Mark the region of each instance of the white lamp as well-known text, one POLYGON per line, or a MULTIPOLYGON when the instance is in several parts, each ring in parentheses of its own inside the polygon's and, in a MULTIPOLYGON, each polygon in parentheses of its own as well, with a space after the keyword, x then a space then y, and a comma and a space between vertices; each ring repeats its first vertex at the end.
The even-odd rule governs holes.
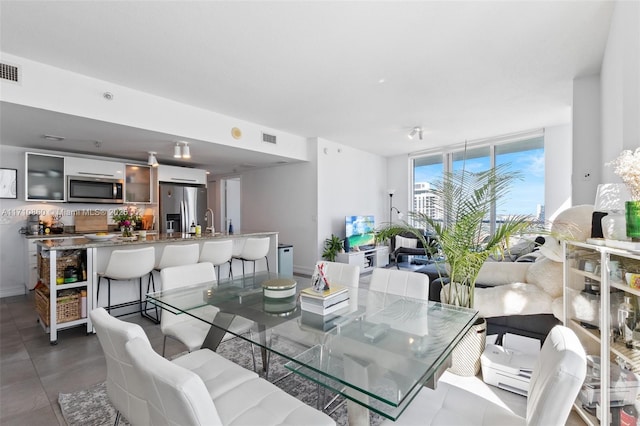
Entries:
POLYGON ((176 143, 174 147, 174 152, 173 157, 176 158, 182 158, 181 148, 179 144, 180 143, 176 143))
POLYGON ((186 159, 190 159, 191 157, 190 153, 190 149, 187 143, 186 142, 182 148, 182 158, 186 159))
POLYGON ((153 167, 158 167, 159 164, 155 155, 156 155, 156 152, 148 152, 149 156, 148 157, 148 162, 147 164, 153 167))

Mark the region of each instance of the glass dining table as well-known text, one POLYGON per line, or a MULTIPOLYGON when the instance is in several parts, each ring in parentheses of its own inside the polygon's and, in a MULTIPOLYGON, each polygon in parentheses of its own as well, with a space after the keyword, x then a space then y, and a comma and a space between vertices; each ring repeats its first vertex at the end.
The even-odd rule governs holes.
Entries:
MULTIPOLYGON (((253 332, 237 335, 261 349, 264 370, 268 373, 268 360, 272 354, 284 357, 286 369, 346 398, 348 405, 349 424, 369 424, 370 410, 390 420, 396 420, 424 385, 435 389, 438 378, 450 365, 452 351, 479 316, 475 310, 360 288, 349 288, 348 306, 325 316, 301 310, 299 296, 301 290, 309 285, 309 279, 294 277, 281 277, 274 273, 260 272, 237 278, 147 294, 148 302, 179 315, 189 315, 212 325, 203 346, 215 350, 225 334, 230 332, 229 326, 235 316, 242 316, 255 322, 253 332), (265 297, 265 291, 272 283, 291 282, 300 281, 288 297, 265 297), (212 305, 220 309, 214 318, 204 317, 202 306, 212 305)), ((274 291, 267 291, 268 296, 274 296, 274 291)))

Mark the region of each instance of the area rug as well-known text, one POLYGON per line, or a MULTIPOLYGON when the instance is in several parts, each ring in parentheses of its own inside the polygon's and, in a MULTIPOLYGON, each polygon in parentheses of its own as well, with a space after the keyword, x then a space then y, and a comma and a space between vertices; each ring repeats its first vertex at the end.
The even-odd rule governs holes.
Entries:
MULTIPOLYGON (((113 425, 116 415, 116 411, 110 402, 106 390, 106 383, 101 383, 88 389, 66 394, 59 394, 59 402, 63 416, 69 426, 106 426, 113 425)), ((295 374, 284 376, 289 372, 284 368, 285 361, 282 357, 272 356, 269 374, 269 380, 285 391, 309 405, 315 408, 318 394, 316 384, 295 374)), ((253 364, 250 344, 238 337, 224 342, 218 347, 218 353, 244 367, 253 370, 253 364)), ((337 425, 344 426, 348 425, 346 404, 339 405, 343 398, 339 398, 331 407, 338 407, 334 412, 328 414, 335 420, 337 425)), ((369 420, 371 425, 378 425, 382 422, 383 418, 372 412, 369 420)), ((120 425, 128 426, 126 419, 121 418, 120 425)), ((278 342, 278 344, 292 344, 289 342, 278 342)), ((332 395, 327 394, 326 400, 330 399, 332 395)))

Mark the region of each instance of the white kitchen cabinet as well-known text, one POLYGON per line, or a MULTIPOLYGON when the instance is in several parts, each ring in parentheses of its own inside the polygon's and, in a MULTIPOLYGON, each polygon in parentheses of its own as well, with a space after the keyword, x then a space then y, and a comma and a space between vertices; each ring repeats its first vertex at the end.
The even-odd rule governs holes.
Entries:
POLYGON ((65 197, 65 182, 64 173, 65 161, 64 157, 53 155, 28 152, 25 155, 25 201, 64 201, 65 197))
POLYGON ((633 333, 633 344, 627 345, 618 333, 618 309, 625 296, 630 296, 636 313, 636 320, 640 320, 638 300, 640 296, 640 289, 630 287, 626 282, 623 274, 615 271, 640 272, 640 251, 631 251, 578 242, 564 242, 564 323, 575 331, 589 356, 599 357, 600 363, 596 368, 588 367, 585 383, 575 404, 576 411, 590 425, 624 424, 623 417, 629 414, 622 410, 633 410, 639 383, 635 379, 634 373, 640 373, 640 329, 633 333), (620 369, 619 363, 624 363, 631 371, 620 369), (601 392, 602 389, 610 389, 610 392, 601 392))
POLYGON ((191 184, 199 184, 206 185, 207 181, 207 175, 205 170, 184 167, 161 165, 158 168, 158 182, 167 182, 191 184))
POLYGON ((119 179, 124 179, 125 173, 125 163, 119 162, 90 159, 75 157, 65 157, 65 176, 84 176, 119 179))
POLYGON ((127 203, 151 203, 151 168, 148 166, 141 165, 125 164, 125 180, 124 187, 125 197, 124 201, 127 203))

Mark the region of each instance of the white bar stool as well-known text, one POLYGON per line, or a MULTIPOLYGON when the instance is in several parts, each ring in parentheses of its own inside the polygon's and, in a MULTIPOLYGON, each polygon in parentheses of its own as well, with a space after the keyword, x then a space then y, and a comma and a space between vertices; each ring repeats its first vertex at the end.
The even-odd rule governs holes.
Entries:
POLYGON ((220 240, 218 241, 207 241, 204 243, 200 253, 199 263, 206 262, 212 263, 217 269, 217 281, 220 281, 220 266, 226 263, 229 263, 229 276, 233 278, 231 265, 233 245, 233 240, 220 240))
POLYGON ((243 271, 243 275, 245 274, 244 261, 252 261, 253 263, 255 274, 255 261, 264 258, 266 262, 267 270, 269 272, 269 265, 267 255, 269 251, 270 240, 269 236, 264 238, 248 238, 246 239, 242 250, 239 256, 234 256, 234 258, 242 261, 243 271))
MULTIPOLYGON (((140 249, 122 250, 114 250, 111 254, 104 272, 98 272, 98 283, 96 293, 96 301, 99 301, 99 296, 101 281, 104 277, 107 281, 107 303, 106 310, 110 313, 112 309, 115 309, 139 304, 139 311, 143 316, 151 318, 145 315, 146 305, 145 300, 145 311, 142 306, 143 301, 142 284, 142 277, 151 273, 154 267, 155 261, 155 248, 152 246, 140 249), (111 280, 128 280, 136 278, 139 280, 139 300, 111 305, 111 280)), ((155 292, 155 286, 150 276, 147 286, 148 293, 151 285, 155 292)))

